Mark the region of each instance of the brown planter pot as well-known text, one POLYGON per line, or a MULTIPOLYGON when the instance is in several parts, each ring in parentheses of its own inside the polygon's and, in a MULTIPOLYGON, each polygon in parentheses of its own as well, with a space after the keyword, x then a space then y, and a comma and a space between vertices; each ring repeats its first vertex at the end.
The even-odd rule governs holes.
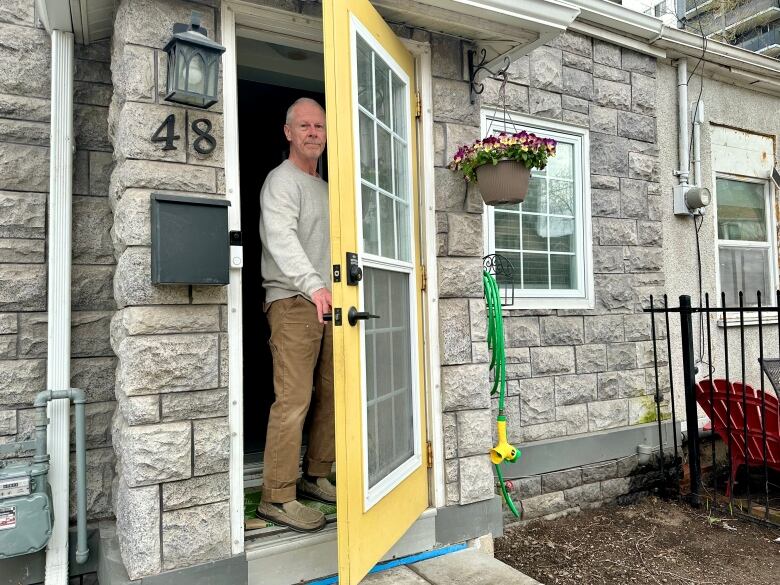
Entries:
POLYGON ((477 182, 484 201, 488 205, 520 203, 524 200, 528 190, 530 175, 530 170, 522 162, 507 160, 503 160, 494 165, 489 163, 476 168, 477 182))

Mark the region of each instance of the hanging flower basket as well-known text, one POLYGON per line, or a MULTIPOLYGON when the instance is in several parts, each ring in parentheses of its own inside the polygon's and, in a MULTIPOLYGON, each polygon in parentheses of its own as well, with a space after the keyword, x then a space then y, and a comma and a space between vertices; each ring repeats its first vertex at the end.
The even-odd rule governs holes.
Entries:
POLYGON ((520 203, 524 201, 528 190, 530 175, 530 170, 522 162, 511 160, 501 160, 494 164, 487 164, 477 167, 476 172, 479 189, 484 201, 488 205, 494 205, 520 203))
POLYGON ((544 169, 550 156, 554 156, 556 151, 556 141, 549 138, 540 138, 534 134, 524 131, 513 134, 504 132, 475 141, 472 145, 464 145, 460 147, 449 164, 449 168, 462 173, 466 181, 478 183, 484 202, 488 205, 493 205, 522 202, 527 194, 531 168, 544 169))

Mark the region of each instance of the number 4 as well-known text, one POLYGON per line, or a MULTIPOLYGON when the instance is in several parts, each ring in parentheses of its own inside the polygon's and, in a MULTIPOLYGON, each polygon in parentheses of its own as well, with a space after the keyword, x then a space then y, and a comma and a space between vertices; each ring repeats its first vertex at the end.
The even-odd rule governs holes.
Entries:
POLYGON ((179 135, 174 134, 175 115, 171 113, 158 128, 152 136, 151 141, 154 142, 165 142, 165 146, 163 146, 161 150, 165 151, 170 150, 176 150, 177 148, 172 141, 180 139, 179 135), (165 127, 165 134, 163 137, 162 132, 165 127))

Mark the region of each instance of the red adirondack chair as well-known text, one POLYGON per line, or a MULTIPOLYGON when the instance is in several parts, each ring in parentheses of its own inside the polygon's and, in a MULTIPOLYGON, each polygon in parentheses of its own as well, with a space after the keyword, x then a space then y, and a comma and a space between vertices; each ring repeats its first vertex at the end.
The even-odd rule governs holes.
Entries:
POLYGON ((711 385, 708 378, 697 382, 696 397, 698 403, 710 419, 715 431, 724 443, 728 446, 730 434, 731 460, 731 480, 728 485, 726 495, 730 496, 730 487, 734 482, 738 468, 742 465, 760 467, 764 466, 763 429, 766 428, 766 462, 768 467, 780 471, 780 409, 777 398, 769 393, 764 393, 764 411, 765 417, 762 425, 761 393, 750 386, 735 382, 730 383, 723 379, 714 379, 711 385), (745 422, 747 422, 747 450, 745 446, 745 422), (731 423, 727 422, 729 413, 731 423))

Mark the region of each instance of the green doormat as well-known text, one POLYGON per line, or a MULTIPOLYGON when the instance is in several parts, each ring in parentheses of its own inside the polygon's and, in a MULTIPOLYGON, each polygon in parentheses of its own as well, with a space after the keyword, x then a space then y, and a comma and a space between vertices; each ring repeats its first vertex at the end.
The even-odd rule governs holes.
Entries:
MULTIPOLYGON (((258 520, 255 515, 256 510, 261 500, 261 492, 259 487, 252 490, 245 490, 244 503, 244 511, 245 521, 250 520, 258 520)), ((299 499, 301 503, 307 506, 320 511, 327 516, 336 514, 336 506, 332 504, 326 504, 318 501, 307 499, 299 499)), ((266 522, 266 527, 275 526, 270 522, 266 522)))

